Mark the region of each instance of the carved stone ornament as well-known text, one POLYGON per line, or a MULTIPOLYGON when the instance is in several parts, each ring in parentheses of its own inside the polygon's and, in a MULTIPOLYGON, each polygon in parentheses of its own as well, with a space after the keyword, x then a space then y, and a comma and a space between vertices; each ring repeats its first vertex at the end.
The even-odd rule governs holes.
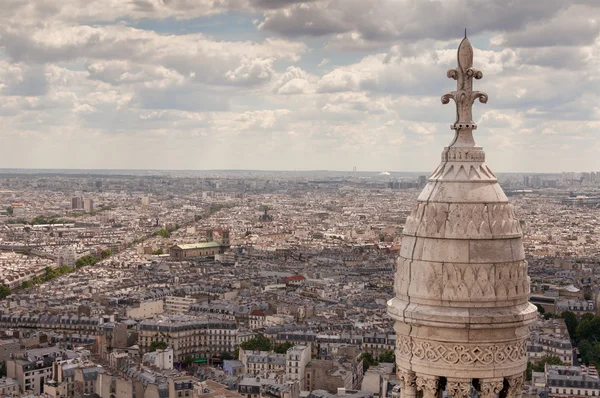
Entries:
POLYGON ((403 381, 404 381, 406 389, 407 388, 414 388, 416 385, 416 376, 414 372, 410 371, 403 371, 400 376, 403 381))
POLYGON ((522 393, 523 381, 523 376, 521 375, 515 376, 507 377, 508 386, 507 393, 507 398, 517 398, 521 397, 522 393))
POLYGON ((493 398, 497 396, 502 390, 504 385, 503 383, 503 379, 481 379, 480 382, 480 386, 479 390, 481 398, 493 398))
POLYGON ((413 356, 420 360, 430 362, 443 362, 449 364, 471 365, 478 364, 486 365, 495 364, 503 364, 509 362, 521 362, 527 355, 525 340, 517 342, 500 344, 444 344, 412 339, 406 336, 397 336, 397 354, 403 356, 413 356))
POLYGON ((465 34, 465 37, 460 44, 457 55, 458 67, 447 71, 447 76, 457 81, 457 90, 446 94, 442 96, 441 100, 443 104, 448 104, 451 98, 456 102, 456 122, 450 127, 455 130, 473 130, 477 128, 476 124, 472 121, 472 106, 475 100, 479 99, 481 103, 487 103, 488 97, 486 93, 478 91, 473 91, 473 78, 480 80, 483 76, 482 72, 473 68, 473 48, 465 34))
POLYGON ((449 395, 453 398, 466 398, 470 397, 471 389, 472 385, 471 380, 456 380, 448 379, 446 387, 449 395))
POLYGON ((436 397, 439 389, 439 377, 431 376, 417 375, 416 380, 416 386, 417 390, 423 392, 423 398, 432 398, 436 397))

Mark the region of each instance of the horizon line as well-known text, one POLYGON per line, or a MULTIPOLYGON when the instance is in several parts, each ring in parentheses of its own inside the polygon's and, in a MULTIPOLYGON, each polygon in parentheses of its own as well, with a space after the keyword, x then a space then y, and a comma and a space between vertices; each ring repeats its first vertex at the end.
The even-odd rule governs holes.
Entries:
MULTIPOLYGON (((139 168, 50 168, 48 167, 44 168, 0 167, 0 171, 78 171, 129 171, 166 172, 292 172, 324 172, 347 173, 398 173, 431 174, 431 171, 416 171, 408 170, 404 171, 392 170, 345 170, 323 169, 243 169, 233 168, 229 169, 225 168, 221 169, 161 169, 139 168)), ((499 171, 495 174, 550 174, 577 173, 594 172, 592 171, 551 171, 543 172, 521 171, 511 171, 509 172, 499 171)))

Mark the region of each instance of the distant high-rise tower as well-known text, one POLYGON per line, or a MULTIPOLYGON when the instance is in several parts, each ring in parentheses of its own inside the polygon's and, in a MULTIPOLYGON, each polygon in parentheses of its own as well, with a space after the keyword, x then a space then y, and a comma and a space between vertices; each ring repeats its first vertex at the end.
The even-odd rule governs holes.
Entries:
POLYGON ((83 201, 81 197, 73 197, 71 201, 71 209, 75 210, 79 209, 83 209, 83 201))
POLYGON ((143 198, 142 196, 141 203, 143 208, 148 208, 150 204, 150 198, 148 196, 144 196, 143 198))
POLYGON ((84 199, 83 202, 83 207, 86 212, 91 213, 94 211, 94 203, 92 199, 84 199))
POLYGON ((527 360, 526 340, 529 334, 528 326, 536 317, 536 307, 529 303, 529 283, 519 220, 492 172, 486 164, 484 151, 474 143, 472 131, 476 129, 472 116, 472 105, 477 98, 483 103, 487 102, 487 94, 472 90, 473 78, 480 79, 483 73, 473 68, 473 49, 466 36, 458 48, 458 68, 448 70, 447 76, 457 80, 457 90, 441 97, 444 104, 453 98, 457 107, 454 140, 443 150, 440 164, 430 177, 405 225, 395 279, 395 297, 388 302, 388 313, 395 320, 397 369, 404 398, 432 398, 441 396, 442 391, 455 398, 468 398, 475 390, 480 397, 520 397, 527 360))

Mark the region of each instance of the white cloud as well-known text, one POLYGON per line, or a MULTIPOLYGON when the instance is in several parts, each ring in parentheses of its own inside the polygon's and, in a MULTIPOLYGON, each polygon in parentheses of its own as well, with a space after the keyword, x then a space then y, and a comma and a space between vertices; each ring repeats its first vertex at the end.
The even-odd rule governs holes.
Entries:
POLYGON ((599 7, 592 1, 535 0, 514 2, 503 8, 496 0, 401 0, 276 0, 136 0, 132 1, 108 0, 6 0, 0 3, 0 123, 7 145, 0 147, 0 167, 146 168, 150 167, 181 168, 349 169, 356 165, 359 170, 431 170, 439 161, 439 152, 452 138, 453 105, 441 106, 440 95, 455 89, 456 82, 446 77, 446 70, 456 65, 456 48, 465 25, 475 47, 475 64, 485 75, 475 86, 490 95, 488 104, 475 104, 474 115, 479 126, 474 136, 486 148, 489 164, 497 171, 556 171, 558 158, 583 170, 597 166, 600 75, 599 7))

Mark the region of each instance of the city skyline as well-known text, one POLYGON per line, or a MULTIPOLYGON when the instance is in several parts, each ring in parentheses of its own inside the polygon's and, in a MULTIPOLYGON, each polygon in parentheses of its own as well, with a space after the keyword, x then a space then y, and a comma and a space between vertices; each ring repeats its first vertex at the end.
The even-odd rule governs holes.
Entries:
POLYGON ((204 170, 227 169, 282 170, 335 170, 410 171, 433 170, 438 162, 441 148, 453 139, 448 121, 453 119, 454 107, 440 105, 440 96, 454 85, 440 73, 455 64, 455 49, 466 26, 485 78, 475 88, 489 93, 489 102, 475 109, 476 141, 491 154, 489 166, 499 172, 560 172, 566 169, 594 170, 600 146, 594 136, 599 125, 597 108, 600 52, 598 6, 589 0, 570 4, 560 1, 516 2, 502 9, 492 1, 429 2, 380 0, 371 2, 246 0, 182 2, 142 1, 113 4, 107 0, 31 3, 15 0, 3 2, 0 33, 0 103, 5 141, 0 153, 0 168, 143 169, 204 170))

